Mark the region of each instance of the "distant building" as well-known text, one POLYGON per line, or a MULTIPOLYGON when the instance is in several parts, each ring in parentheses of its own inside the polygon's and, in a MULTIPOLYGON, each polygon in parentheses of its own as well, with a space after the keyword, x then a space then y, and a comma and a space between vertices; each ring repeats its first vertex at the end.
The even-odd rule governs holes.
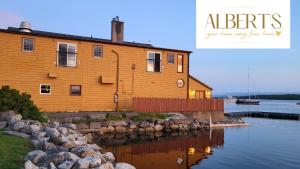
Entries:
POLYGON ((132 97, 192 98, 207 99, 211 98, 211 88, 193 77, 189 76, 189 56, 192 51, 156 47, 149 44, 130 42, 124 41, 124 23, 115 18, 111 21, 112 27, 111 39, 102 39, 33 30, 28 22, 22 22, 20 28, 16 28, 0 29, 0 86, 4 85, 8 85, 23 92, 29 93, 34 101, 42 111, 49 112, 105 111, 112 111, 117 109, 127 111, 132 110, 132 97))

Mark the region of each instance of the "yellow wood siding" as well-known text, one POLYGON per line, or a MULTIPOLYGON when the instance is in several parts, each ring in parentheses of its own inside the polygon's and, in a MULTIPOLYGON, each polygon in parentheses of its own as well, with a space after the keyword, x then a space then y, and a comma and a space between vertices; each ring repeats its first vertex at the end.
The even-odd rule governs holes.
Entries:
POLYGON ((61 111, 65 112, 82 111, 111 111, 115 109, 114 97, 116 90, 116 83, 108 84, 104 84, 100 83, 100 76, 116 79, 116 70, 117 56, 111 51, 113 50, 119 53, 120 57, 119 101, 119 108, 125 110, 131 110, 132 102, 132 97, 164 97, 187 98, 188 64, 188 53, 180 53, 164 50, 155 50, 138 47, 125 46, 113 44, 100 44, 92 42, 51 38, 46 37, 30 36, 1 32, 0 33, 0 86, 8 85, 22 92, 27 92, 31 94, 34 102, 45 112, 56 112, 61 111), (72 43, 77 45, 77 67, 56 67, 57 55, 57 46, 58 42, 72 43), (162 56, 162 72, 147 72, 147 51, 161 52, 162 56), (175 64, 167 64, 167 53, 184 54, 184 73, 177 73, 177 59, 175 59, 175 64), (23 37, 29 37, 34 39, 34 52, 25 52, 21 50, 23 37), (81 96, 70 96, 70 85, 82 85, 81 96), (93 57, 93 45, 103 45, 103 57, 93 57), (40 94, 40 84, 51 84, 51 95, 46 95, 40 94), (183 79, 186 85, 181 89, 177 86, 177 79, 183 79), (49 73, 55 74, 57 76, 52 78, 47 77, 49 73), (135 64, 135 70, 131 69, 133 64, 135 64))
POLYGON ((201 83, 200 83, 194 79, 190 77, 189 80, 189 98, 193 99, 197 98, 198 99, 210 99, 212 96, 212 90, 201 83))

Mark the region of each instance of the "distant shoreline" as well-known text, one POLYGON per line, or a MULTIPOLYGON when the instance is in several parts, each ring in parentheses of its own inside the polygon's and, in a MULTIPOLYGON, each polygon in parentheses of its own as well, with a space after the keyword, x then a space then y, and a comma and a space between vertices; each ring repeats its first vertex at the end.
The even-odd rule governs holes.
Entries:
MULTIPOLYGON (((251 99, 260 99, 275 100, 300 100, 300 94, 270 94, 268 95, 250 95, 251 99)), ((248 96, 234 96, 232 97, 241 98, 248 98, 248 96)))

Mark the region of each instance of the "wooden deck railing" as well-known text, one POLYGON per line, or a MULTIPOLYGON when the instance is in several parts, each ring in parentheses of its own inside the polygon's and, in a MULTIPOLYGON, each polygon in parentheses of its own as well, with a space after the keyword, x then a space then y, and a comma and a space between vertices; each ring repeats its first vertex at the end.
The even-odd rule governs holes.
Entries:
POLYGON ((137 98, 133 98, 133 108, 135 112, 162 112, 160 113, 167 112, 200 112, 219 111, 224 112, 224 103, 223 99, 211 98, 213 99, 193 99, 171 98, 145 98, 139 97, 137 98))

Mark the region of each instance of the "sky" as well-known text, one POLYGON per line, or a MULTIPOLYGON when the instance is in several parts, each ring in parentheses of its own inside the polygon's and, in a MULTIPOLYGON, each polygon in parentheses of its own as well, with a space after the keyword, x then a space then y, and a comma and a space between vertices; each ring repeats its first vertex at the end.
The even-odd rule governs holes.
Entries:
POLYGON ((196 49, 196 32, 195 28, 196 0, 108 0, 110 1, 98 0, 79 1, 71 0, 45 0, 41 1, 35 0, 28 0, 24 1, 14 0, 0 0, 0 28, 6 28, 9 26, 18 27, 20 22, 24 20, 31 22, 33 29, 38 30, 70 34, 110 39, 110 22, 113 17, 119 16, 121 20, 125 22, 125 40, 146 43, 150 43, 155 46, 188 50, 194 51, 190 57, 190 74, 196 77, 213 88, 215 94, 247 92, 248 88, 248 67, 250 70, 250 80, 251 90, 257 93, 300 93, 300 4, 299 0, 291 0, 291 49, 196 49))

